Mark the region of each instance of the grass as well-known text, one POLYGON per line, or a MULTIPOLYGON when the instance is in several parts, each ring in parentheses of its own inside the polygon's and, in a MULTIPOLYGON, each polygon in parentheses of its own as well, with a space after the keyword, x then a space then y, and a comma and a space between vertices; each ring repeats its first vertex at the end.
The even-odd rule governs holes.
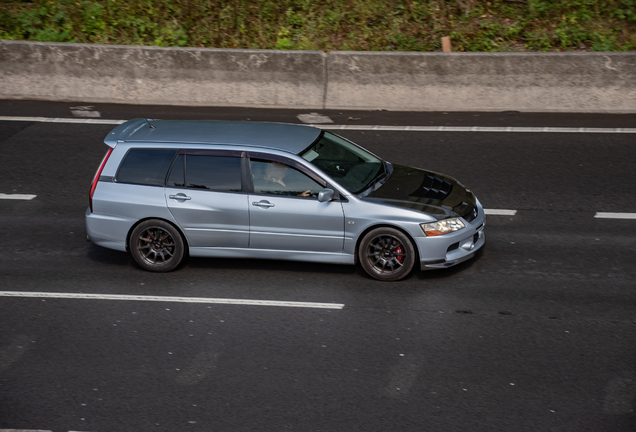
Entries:
POLYGON ((316 50, 417 51, 441 51, 440 37, 451 36, 454 51, 498 52, 507 51, 621 51, 636 50, 636 0, 494 0, 488 1, 466 0, 280 0, 276 1, 238 0, 138 0, 133 2, 129 0, 38 0, 26 1, 0 0, 0 38, 17 40, 190 47, 316 50))

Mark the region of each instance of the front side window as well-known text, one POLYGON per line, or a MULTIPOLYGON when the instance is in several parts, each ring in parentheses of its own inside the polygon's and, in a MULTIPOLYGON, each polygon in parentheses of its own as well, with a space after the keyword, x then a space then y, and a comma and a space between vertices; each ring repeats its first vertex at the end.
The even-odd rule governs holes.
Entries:
POLYGON ((167 172, 177 151, 174 149, 131 149, 126 155, 119 168, 116 177, 116 181, 120 183, 127 183, 158 186, 163 186, 164 184, 167 172))
POLYGON ((384 173, 384 166, 381 159, 363 149, 332 133, 325 132, 320 139, 300 156, 314 165, 329 175, 352 193, 357 194, 371 186, 378 175, 384 173))
POLYGON ((286 164, 280 162, 251 159, 250 164, 254 186, 254 192, 257 194, 314 198, 318 196, 323 187, 305 174, 286 164))

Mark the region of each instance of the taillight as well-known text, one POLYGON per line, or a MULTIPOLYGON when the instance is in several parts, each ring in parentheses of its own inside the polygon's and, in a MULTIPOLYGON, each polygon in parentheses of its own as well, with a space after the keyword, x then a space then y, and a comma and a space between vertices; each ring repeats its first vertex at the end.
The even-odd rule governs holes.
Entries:
POLYGON ((93 179, 89 195, 89 204, 90 212, 93 213, 93 205, 92 198, 102 171, 107 161, 113 150, 113 148, 109 148, 102 161, 93 179))

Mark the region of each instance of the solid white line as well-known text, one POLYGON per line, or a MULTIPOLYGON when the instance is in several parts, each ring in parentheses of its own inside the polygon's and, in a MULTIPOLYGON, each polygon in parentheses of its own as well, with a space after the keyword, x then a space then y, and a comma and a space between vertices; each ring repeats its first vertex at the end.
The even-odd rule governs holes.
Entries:
POLYGON ((484 209, 484 213, 487 215, 495 215, 510 216, 514 216, 517 212, 517 210, 496 209, 484 209))
POLYGON ((7 116, 0 116, 0 121, 23 121, 36 122, 59 123, 82 124, 103 124, 116 125, 124 123, 127 120, 113 120, 107 119, 85 118, 58 118, 36 117, 29 117, 7 116))
POLYGON ((311 126, 332 130, 391 131, 437 132, 492 132, 525 133, 596 133, 617 134, 621 133, 630 134, 636 133, 636 128, 581 128, 559 127, 501 127, 479 126, 394 126, 372 125, 330 125, 312 124, 311 126))
MULTIPOLYGON (((312 126, 324 129, 337 130, 380 131, 401 131, 424 132, 497 132, 520 133, 592 133, 615 134, 636 134, 636 128, 601 128, 547 127, 502 127, 480 126, 398 126, 376 125, 338 125, 316 124, 308 124, 308 126, 312 126)), ((107 119, 75 118, 20 117, 18 116, 0 116, 0 121, 21 121, 78 124, 105 124, 116 125, 124 123, 126 120, 107 119)))
POLYGON ((215 298, 201 298, 158 296, 128 295, 77 294, 73 293, 35 292, 0 291, 0 297, 50 298, 73 299, 110 300, 133 301, 164 302, 191 303, 221 304, 240 305, 265 306, 293 307, 308 308, 335 309, 342 309, 345 304, 283 301, 255 300, 229 299, 215 298))
POLYGON ((636 219, 636 213, 621 213, 601 212, 597 212, 594 217, 596 218, 609 219, 636 219))
MULTIPOLYGON (((0 199, 13 200, 30 200, 34 199, 37 195, 22 194, 8 194, 0 193, 0 199)), ((1 429, 0 432, 2 431, 1 429)))

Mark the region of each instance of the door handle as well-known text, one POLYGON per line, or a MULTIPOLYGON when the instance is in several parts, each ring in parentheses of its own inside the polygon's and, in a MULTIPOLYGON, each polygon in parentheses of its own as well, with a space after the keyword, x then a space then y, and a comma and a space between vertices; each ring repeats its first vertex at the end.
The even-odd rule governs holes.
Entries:
POLYGON ((269 207, 273 207, 276 205, 272 203, 270 203, 267 201, 261 201, 259 202, 252 202, 252 205, 255 206, 269 208, 269 207))
POLYGON ((181 194, 173 195, 169 195, 170 200, 171 199, 180 200, 191 200, 191 197, 185 195, 180 193, 181 194))

